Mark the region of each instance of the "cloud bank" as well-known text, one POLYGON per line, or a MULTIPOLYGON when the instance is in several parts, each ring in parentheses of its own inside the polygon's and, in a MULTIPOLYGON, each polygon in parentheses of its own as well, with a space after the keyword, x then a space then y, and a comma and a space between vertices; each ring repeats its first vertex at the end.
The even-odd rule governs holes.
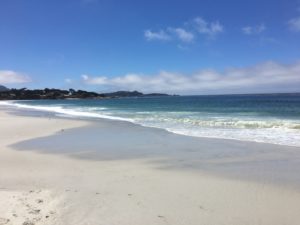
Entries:
POLYGON ((20 73, 10 70, 0 70, 0 84, 11 84, 26 83, 31 81, 31 78, 28 76, 24 74, 20 73))
POLYGON ((292 64, 280 64, 272 61, 268 61, 254 66, 243 68, 229 68, 222 72, 210 69, 202 70, 198 72, 190 74, 177 73, 165 71, 162 71, 157 74, 152 75, 138 74, 132 73, 121 76, 111 78, 106 76, 98 76, 82 75, 82 81, 88 85, 98 85, 100 89, 121 90, 137 90, 149 93, 150 92, 160 92, 184 94, 211 94, 246 93, 284 92, 291 92, 300 91, 300 61, 292 64))

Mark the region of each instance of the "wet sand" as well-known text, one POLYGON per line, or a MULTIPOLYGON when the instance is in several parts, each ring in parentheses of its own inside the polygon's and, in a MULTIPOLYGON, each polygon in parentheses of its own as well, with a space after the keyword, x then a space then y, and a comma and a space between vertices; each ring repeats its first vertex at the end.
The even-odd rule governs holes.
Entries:
POLYGON ((88 121, 61 119, 55 117, 45 118, 37 118, 13 115, 0 111, 0 224, 131 224, 202 224, 211 225, 224 224, 238 225, 243 224, 294 225, 299 224, 300 199, 299 148, 219 139, 195 138, 172 134, 162 130, 143 127, 124 122, 101 120, 92 122, 88 121))

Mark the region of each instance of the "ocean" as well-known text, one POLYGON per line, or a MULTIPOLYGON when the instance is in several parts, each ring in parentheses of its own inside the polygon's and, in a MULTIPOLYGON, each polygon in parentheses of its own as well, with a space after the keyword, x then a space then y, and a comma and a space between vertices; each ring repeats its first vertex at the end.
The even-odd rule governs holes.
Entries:
POLYGON ((202 137, 230 139, 260 142, 293 146, 300 146, 300 94, 266 94, 264 95, 226 95, 204 96, 185 96, 153 97, 86 100, 51 100, 1 101, 0 105, 40 111, 45 111, 54 113, 58 116, 68 117, 97 119, 101 118, 127 121, 144 126, 164 129, 174 133, 191 136, 202 137))

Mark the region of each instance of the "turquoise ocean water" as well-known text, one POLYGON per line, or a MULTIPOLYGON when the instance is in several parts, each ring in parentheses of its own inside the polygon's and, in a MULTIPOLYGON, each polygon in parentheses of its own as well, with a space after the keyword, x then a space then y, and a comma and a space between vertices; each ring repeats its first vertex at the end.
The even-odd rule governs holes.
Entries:
POLYGON ((300 94, 274 94, 272 95, 240 95, 194 96, 158 97, 108 99, 104 100, 43 100, 21 101, 8 101, 0 102, 0 105, 25 109, 52 112, 59 116, 97 119, 98 118, 103 118, 128 121, 145 126, 161 128, 175 133, 192 136, 231 139, 262 142, 295 146, 300 146, 300 94))

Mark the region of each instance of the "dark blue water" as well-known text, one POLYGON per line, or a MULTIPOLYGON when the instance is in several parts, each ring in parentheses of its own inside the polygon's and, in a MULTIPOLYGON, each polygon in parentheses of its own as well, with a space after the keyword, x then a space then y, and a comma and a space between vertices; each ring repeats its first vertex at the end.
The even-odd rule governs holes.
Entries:
POLYGON ((108 99, 102 100, 46 100, 24 101, 15 101, 14 106, 39 110, 56 112, 59 115, 78 117, 105 118, 126 120, 146 126, 162 128, 177 133, 193 136, 236 139, 289 145, 300 146, 300 94, 277 94, 275 95, 234 95, 212 96, 197 96, 134 98, 108 99))

